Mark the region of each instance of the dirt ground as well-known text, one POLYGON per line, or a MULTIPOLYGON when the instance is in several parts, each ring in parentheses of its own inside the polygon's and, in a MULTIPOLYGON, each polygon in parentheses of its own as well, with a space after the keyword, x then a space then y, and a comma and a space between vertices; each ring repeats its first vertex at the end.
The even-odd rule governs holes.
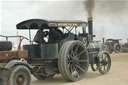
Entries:
POLYGON ((112 65, 111 69, 109 73, 105 75, 99 75, 101 74, 97 71, 98 72, 93 72, 90 68, 89 71, 87 73, 86 78, 83 80, 76 82, 68 82, 63 79, 60 75, 57 75, 52 79, 40 81, 36 79, 33 76, 32 80, 32 84, 30 85, 128 85, 128 53, 121 53, 117 54, 113 54, 111 55, 112 61, 112 65))

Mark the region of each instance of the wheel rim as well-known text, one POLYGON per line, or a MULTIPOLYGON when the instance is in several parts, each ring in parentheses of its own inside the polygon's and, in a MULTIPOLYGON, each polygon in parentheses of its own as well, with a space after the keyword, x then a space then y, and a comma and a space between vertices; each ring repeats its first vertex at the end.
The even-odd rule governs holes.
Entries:
POLYGON ((25 85, 26 83, 26 79, 27 79, 24 73, 19 73, 16 77, 16 85, 25 85))
POLYGON ((65 51, 67 51, 66 54, 67 54, 64 58, 64 68, 65 76, 66 74, 69 79, 70 80, 75 81, 83 79, 84 76, 85 78, 85 73, 87 72, 88 68, 88 59, 87 52, 84 47, 81 43, 76 43, 78 44, 75 43, 70 45, 69 46, 65 51))
POLYGON ((107 53, 103 53, 101 57, 100 58, 100 67, 99 72, 100 70, 101 74, 103 74, 107 73, 110 69, 111 65, 111 61, 110 57, 107 53))

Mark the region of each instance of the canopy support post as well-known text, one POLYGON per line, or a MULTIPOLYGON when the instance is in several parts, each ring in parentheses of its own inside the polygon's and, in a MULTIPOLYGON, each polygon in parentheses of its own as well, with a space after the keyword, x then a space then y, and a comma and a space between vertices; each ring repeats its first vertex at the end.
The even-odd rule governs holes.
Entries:
POLYGON ((29 28, 29 37, 30 41, 29 41, 31 45, 31 30, 29 28))

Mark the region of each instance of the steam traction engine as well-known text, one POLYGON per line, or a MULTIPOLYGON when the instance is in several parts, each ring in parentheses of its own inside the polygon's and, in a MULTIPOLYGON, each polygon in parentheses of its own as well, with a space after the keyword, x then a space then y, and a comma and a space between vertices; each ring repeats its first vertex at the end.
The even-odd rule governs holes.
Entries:
POLYGON ((120 52, 122 47, 119 41, 123 39, 107 39, 105 43, 104 44, 104 50, 105 50, 109 53, 116 52, 114 53, 119 53, 120 52))
MULTIPOLYGON (((99 47, 94 48, 94 47, 89 46, 91 42, 92 44, 94 35, 93 36, 92 22, 92 18, 88 18, 88 23, 87 22, 79 21, 50 21, 39 19, 32 19, 24 21, 18 24, 17 25, 17 29, 22 30, 29 30, 30 40, 29 38, 30 44, 23 45, 23 50, 20 49, 20 43, 17 51, 4 50, 0 51, 0 85, 26 85, 30 85, 31 78, 31 74, 33 74, 37 79, 41 80, 53 77, 56 74, 61 74, 66 80, 71 81, 78 81, 84 78, 85 78, 86 72, 88 71, 89 63, 94 71, 99 70, 100 74, 105 74, 110 70, 111 64, 111 60, 109 54, 106 52, 101 52, 99 47), (40 30, 44 34, 41 37, 41 33, 37 38, 41 41, 35 41, 35 42, 31 40, 31 30, 36 30, 36 29, 40 30), (86 27, 88 25, 88 34, 86 31, 86 27), (81 31, 83 32, 78 32, 81 31)), ((20 39, 22 40, 21 41, 25 38, 26 39, 28 39, 24 37, 20 39)))

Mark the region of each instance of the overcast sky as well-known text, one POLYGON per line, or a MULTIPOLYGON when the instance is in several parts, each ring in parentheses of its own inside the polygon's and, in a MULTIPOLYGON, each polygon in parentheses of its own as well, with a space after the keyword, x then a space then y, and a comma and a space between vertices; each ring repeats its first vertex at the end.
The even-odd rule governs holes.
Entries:
MULTIPOLYGON (((24 20, 35 18, 38 18, 52 20, 80 20, 87 21, 88 15, 87 16, 87 12, 85 9, 85 5, 83 4, 83 0, 57 0, 34 0, 5 0, 1 1, 1 23, 0 21, 1 29, 0 34, 5 35, 16 35, 17 30, 16 29, 16 24, 24 20)), ((94 24, 94 33, 96 36, 96 38, 94 39, 101 40, 102 37, 111 38, 122 38, 125 42, 128 37, 128 0, 95 0, 95 7, 93 12, 94 24)), ((24 35, 24 36, 28 37, 27 32, 22 31, 18 31, 20 35, 24 35)))

